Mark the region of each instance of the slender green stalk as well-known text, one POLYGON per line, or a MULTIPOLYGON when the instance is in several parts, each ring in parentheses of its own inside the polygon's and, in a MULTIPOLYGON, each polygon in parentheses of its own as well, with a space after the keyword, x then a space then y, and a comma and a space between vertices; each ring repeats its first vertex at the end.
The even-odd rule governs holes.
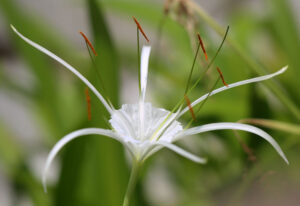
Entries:
MULTIPOLYGON (((211 95, 212 91, 214 90, 218 83, 221 78, 219 76, 218 78, 211 89, 210 89, 208 94, 204 101, 203 101, 197 110, 195 114, 196 115, 198 114, 208 99, 211 95)), ((184 129, 188 129, 194 120, 192 118, 189 123, 188 123, 184 129)))
MULTIPOLYGON (((278 98, 294 116, 295 117, 299 120, 300 120, 300 110, 298 106, 296 105, 278 85, 271 81, 267 82, 265 82, 265 84, 278 98)), ((265 69, 247 55, 239 45, 239 44, 232 39, 228 37, 227 41, 236 52, 248 65, 254 72, 260 75, 264 75, 265 73, 265 69)), ((189 7, 194 9, 203 20, 207 22, 207 24, 211 26, 219 35, 224 35, 224 31, 220 25, 210 16, 196 3, 192 1, 186 1, 189 5, 189 7)))
POLYGON ((129 181, 126 192, 123 203, 123 206, 129 206, 130 201, 134 191, 134 189, 136 185, 139 175, 139 170, 141 166, 139 162, 137 160, 133 160, 133 163, 131 172, 129 181))
POLYGON ((188 90, 190 83, 191 79, 195 64, 198 54, 200 46, 200 42, 197 47, 197 48, 194 58, 191 69, 189 75, 186 87, 184 94, 186 94, 188 90))
POLYGON ((86 43, 86 47, 88 51, 90 59, 91 59, 93 66, 93 68, 95 71, 99 81, 100 87, 101 88, 103 93, 106 100, 109 101, 109 99, 107 95, 106 88, 105 90, 104 82, 103 82, 100 74, 97 68, 98 68, 95 60, 87 43, 88 42, 84 42, 86 43))
MULTIPOLYGON (((224 44, 225 40, 227 37, 229 29, 229 26, 228 26, 225 33, 221 43, 214 56, 207 66, 204 72, 204 75, 200 76, 197 80, 193 85, 191 88, 187 89, 187 90, 185 93, 186 95, 190 93, 199 83, 201 80, 205 75, 208 71, 214 62, 222 48, 224 44)), ((150 139, 153 140, 155 137, 157 133, 162 127, 166 122, 171 115, 184 103, 184 97, 181 98, 181 99, 175 106, 172 110, 167 116, 154 133, 150 139)), ((157 138, 157 139, 158 140, 160 137, 157 138)), ((199 47, 198 48, 199 50, 199 47)), ((194 68, 194 65, 193 66, 194 68)))
POLYGON ((192 87, 188 90, 188 93, 194 89, 199 83, 203 78, 211 67, 218 55, 221 50, 228 35, 229 30, 229 26, 227 26, 227 28, 222 40, 222 41, 214 56, 206 68, 203 75, 199 77, 192 87))

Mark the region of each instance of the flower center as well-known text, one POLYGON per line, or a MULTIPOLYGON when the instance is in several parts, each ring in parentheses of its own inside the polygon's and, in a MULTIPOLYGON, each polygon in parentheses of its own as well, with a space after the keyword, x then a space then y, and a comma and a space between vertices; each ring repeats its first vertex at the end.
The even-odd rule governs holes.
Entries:
POLYGON ((164 128, 163 127, 165 123, 166 118, 170 112, 164 109, 160 108, 153 107, 150 103, 144 103, 143 108, 143 116, 141 113, 139 104, 124 104, 121 109, 115 111, 111 117, 110 122, 115 131, 116 131, 125 142, 139 142, 160 140, 164 141, 171 142, 176 134, 183 130, 181 123, 175 120, 171 124, 164 128), (158 138, 153 139, 154 135, 160 135, 156 137, 158 138))

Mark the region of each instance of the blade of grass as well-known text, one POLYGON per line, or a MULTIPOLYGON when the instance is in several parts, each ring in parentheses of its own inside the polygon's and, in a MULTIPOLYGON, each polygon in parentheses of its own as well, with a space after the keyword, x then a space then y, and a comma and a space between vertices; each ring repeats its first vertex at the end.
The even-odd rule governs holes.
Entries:
MULTIPOLYGON (((96 200, 95 204, 100 205, 114 205, 118 206, 122 203, 127 184, 127 179, 129 176, 129 171, 126 165, 123 148, 119 143, 103 138, 98 138, 95 145, 96 147, 94 163, 96 171, 99 171, 95 174, 94 189, 94 196, 96 200)), ((107 94, 110 100, 115 107, 118 107, 119 101, 119 70, 118 57, 116 53, 114 44, 113 43, 106 23, 101 5, 98 0, 89 0, 87 1, 90 17, 90 22, 97 51, 99 52, 99 56, 96 59, 100 75, 102 75, 105 87, 107 88, 107 94)), ((100 121, 102 128, 106 126, 107 122, 102 118, 96 119, 98 125, 100 121)), ((103 109, 98 107, 100 114, 104 114, 103 109)))
MULTIPOLYGON (((67 150, 62 162, 63 167, 57 192, 56 200, 56 204, 66 206, 70 205, 74 206, 78 205, 106 205, 117 206, 121 205, 125 191, 128 174, 128 169, 125 163, 125 159, 122 146, 118 143, 104 137, 89 137, 70 145, 67 150)), ((100 75, 105 87, 106 93, 114 106, 118 106, 119 96, 118 90, 119 86, 118 58, 113 44, 99 3, 94 0, 87 0, 87 4, 91 28, 94 39, 93 44, 98 54, 95 60, 97 67, 97 71, 100 75)), ((91 96, 92 110, 92 119, 88 125, 103 128, 107 127, 107 122, 104 117, 107 113, 103 107, 94 96, 91 96)), ((89 78, 94 84, 97 80, 97 76, 94 69, 89 69, 89 78)))
POLYGON ((293 16, 293 12, 290 7, 289 2, 284 0, 276 0, 272 1, 268 0, 266 2, 266 7, 271 8, 271 19, 270 24, 272 28, 272 31, 276 39, 274 41, 279 44, 279 46, 286 57, 290 65, 290 71, 287 75, 288 82, 286 81, 287 86, 291 89, 288 90, 293 94, 292 97, 295 100, 299 102, 300 100, 300 91, 294 88, 298 86, 299 82, 298 78, 300 74, 299 68, 300 68, 299 54, 300 46, 300 42, 299 31, 296 23, 293 16))
POLYGON ((284 122, 272 120, 264 119, 241 119, 243 120, 239 120, 238 122, 250 124, 266 127, 267 128, 280 130, 286 132, 295 134, 300 135, 300 125, 292 124, 284 122))

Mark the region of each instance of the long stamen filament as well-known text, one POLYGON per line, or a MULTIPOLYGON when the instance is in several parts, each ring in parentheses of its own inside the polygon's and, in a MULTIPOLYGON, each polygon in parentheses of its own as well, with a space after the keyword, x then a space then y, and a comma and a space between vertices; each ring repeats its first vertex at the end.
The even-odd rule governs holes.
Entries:
MULTIPOLYGON (((228 87, 228 85, 225 81, 222 73, 219 67, 216 67, 217 70, 219 74, 219 76, 212 88, 210 90, 207 97, 204 100, 199 107, 196 113, 197 114, 198 114, 208 99, 211 95, 210 95, 217 85, 220 80, 221 79, 224 85, 228 87)), ((194 119, 194 118, 190 120, 190 121, 185 128, 185 129, 189 128, 194 119)), ((193 107, 190 104, 189 109, 193 107)))
POLYGON ((229 27, 228 25, 225 33, 225 34, 221 43, 217 51, 212 59, 206 68, 204 72, 204 75, 200 76, 196 82, 194 84, 189 90, 187 93, 187 94, 193 90, 199 83, 208 71, 214 62, 216 58, 221 50, 227 37, 229 31, 229 27))
MULTIPOLYGON (((225 34, 220 45, 211 61, 210 62, 207 66, 204 72, 204 75, 200 76, 198 79, 191 88, 187 91, 186 95, 188 95, 199 83, 208 71, 212 65, 219 53, 220 53, 221 49, 223 46, 229 31, 229 25, 226 30, 225 34)), ((173 113, 182 105, 184 101, 184 97, 181 98, 181 99, 175 106, 171 112, 172 113, 173 113)))
MULTIPOLYGON (((195 83, 186 93, 187 96, 195 87, 196 87, 203 77, 208 71, 212 65, 219 53, 220 53, 221 49, 223 46, 228 34, 229 30, 229 26, 228 25, 224 36, 221 43, 214 56, 210 62, 207 66, 204 72, 204 75, 199 77, 197 81, 195 83)), ((183 104, 185 99, 183 96, 180 100, 166 117, 162 123, 160 124, 158 128, 154 133, 150 139, 150 140, 154 140, 155 137, 158 132, 163 126, 175 111, 178 109, 179 112, 180 110, 180 108, 183 104)), ((177 116, 174 120, 169 123, 169 125, 173 122, 178 118, 178 115, 175 116, 177 116)), ((156 140, 157 140, 160 138, 158 137, 156 140)), ((219 76, 218 80, 220 78, 219 76)), ((215 86, 217 83, 216 81, 216 83, 215 86)))
POLYGON ((195 64, 198 54, 200 46, 200 41, 197 46, 197 48, 193 61, 191 69, 189 75, 186 87, 184 94, 186 94, 188 90, 192 75, 195 65, 195 64))
MULTIPOLYGON (((197 114, 198 114, 208 99, 211 95, 210 95, 217 85, 220 80, 221 79, 224 85, 228 87, 228 85, 225 81, 222 73, 219 67, 216 67, 217 70, 219 74, 219 76, 212 88, 210 90, 207 97, 204 100, 199 107, 196 113, 197 114)), ((191 119, 190 121, 185 128, 186 130, 189 127, 195 118, 191 119)), ((192 108, 191 104, 189 107, 189 109, 191 110, 190 108, 192 108)))
POLYGON ((114 108, 107 95, 105 87, 100 74, 97 68, 97 65, 95 59, 98 55, 92 44, 83 32, 78 32, 81 34, 85 41, 86 46, 88 53, 93 65, 93 68, 95 71, 100 83, 100 87, 102 90, 105 98, 108 102, 112 108, 114 108), (92 53, 92 51, 95 56, 94 58, 92 54, 92 53))
MULTIPOLYGON (((206 102, 210 96, 211 92, 214 90, 218 83, 221 78, 220 75, 215 82, 213 86, 210 90, 208 94, 209 94, 201 104, 197 110, 195 114, 196 115, 198 114, 203 107, 206 102)), ((188 129, 194 120, 192 119, 191 119, 184 129, 188 129)))
POLYGON ((95 70, 96 74, 99 79, 101 89, 103 90, 104 96, 106 96, 107 100, 108 100, 106 93, 106 90, 100 74, 97 68, 97 65, 95 60, 91 53, 90 49, 86 43, 86 46, 91 60, 93 65, 93 69, 95 70))

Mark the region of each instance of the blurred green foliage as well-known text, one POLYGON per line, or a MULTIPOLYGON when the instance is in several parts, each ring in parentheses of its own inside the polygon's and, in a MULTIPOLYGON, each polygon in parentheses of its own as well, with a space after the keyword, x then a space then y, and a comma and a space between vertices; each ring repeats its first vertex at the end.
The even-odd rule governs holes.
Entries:
MULTIPOLYGON (((272 81, 246 86, 217 95, 209 99, 200 112, 194 125, 220 121, 236 121, 247 118, 260 118, 276 120, 270 124, 259 124, 278 140, 290 161, 291 165, 287 167, 267 143, 254 136, 242 133, 237 136, 231 131, 203 134, 201 138, 190 138, 180 144, 208 157, 209 161, 207 165, 197 165, 172 153, 163 151, 150 158, 146 163, 135 193, 135 205, 255 205, 261 201, 268 205, 274 205, 271 200, 273 196, 277 196, 279 204, 286 200, 292 188, 287 189, 287 185, 300 186, 299 141, 300 100, 299 79, 300 60, 298 56, 300 48, 299 30, 289 3, 284 0, 265 0, 260 4, 268 9, 264 16, 259 16, 245 8, 231 11, 228 24, 231 28, 229 39, 214 64, 221 67, 227 82, 232 82, 258 75, 273 72, 288 64, 289 70, 272 81), (168 189, 175 194, 174 198, 164 202, 152 196, 162 188, 146 188, 150 185, 148 180, 157 166, 166 172, 171 185, 168 189), (248 194, 255 193, 258 188, 263 191, 255 203, 248 194), (249 155, 245 150, 245 145, 251 149, 256 159, 255 161, 248 161, 249 155), (269 189, 269 185, 279 190, 269 189)), ((195 49, 195 38, 183 23, 178 21, 176 13, 167 17, 163 14, 163 3, 148 1, 114 1, 86 0, 82 5, 86 11, 94 45, 100 54, 95 60, 105 86, 105 93, 116 107, 120 105, 121 74, 124 67, 130 75, 137 75, 136 45, 126 41, 116 44, 106 19, 106 13, 131 23, 131 16, 138 17, 150 37, 153 50, 151 55, 149 83, 152 97, 160 106, 170 110, 182 96, 195 49), (151 37, 158 33, 161 28, 160 38, 153 41, 151 37)), ((59 163, 61 167, 57 184, 50 184, 49 194, 43 194, 40 179, 29 166, 30 151, 18 141, 23 137, 18 137, 4 118, 0 117, 0 159, 1 171, 12 187, 14 202, 26 195, 34 205, 92 205, 103 205, 108 206, 121 205, 129 176, 130 166, 126 161, 124 149, 119 143, 105 138, 92 136, 75 140, 66 147, 60 155, 59 163)), ((25 68, 34 78, 34 90, 29 90, 21 86, 8 75, 4 57, 0 56, 0 90, 19 95, 31 103, 30 111, 37 120, 37 126, 47 133, 41 139, 48 151, 59 138, 71 131, 85 127, 108 127, 107 121, 110 117, 92 95, 92 121, 87 121, 84 97, 84 85, 67 72, 57 69, 58 65, 43 54, 37 51, 9 32, 14 51, 13 57, 22 59, 25 68)), ((50 27, 45 20, 21 8, 15 0, 0 0, 0 11, 6 27, 13 24, 24 34, 52 51, 80 70, 103 93, 90 60, 73 46, 68 38, 50 27)), ((194 11, 192 16, 198 23, 194 29, 203 37, 209 56, 213 55, 221 40, 220 34, 226 26, 220 26, 209 16, 198 11, 196 7, 190 9, 194 11)), ((194 99, 209 90, 217 73, 212 69, 189 98, 194 99)), ((203 72, 201 55, 200 54, 193 81, 203 72)), ((183 17, 186 24, 193 19, 188 15, 183 17)), ((130 32, 133 37, 136 32, 126 30, 117 35, 130 32)), ((183 121, 189 122, 190 117, 187 113, 183 121)), ((288 205, 297 205, 293 202, 288 205)))

